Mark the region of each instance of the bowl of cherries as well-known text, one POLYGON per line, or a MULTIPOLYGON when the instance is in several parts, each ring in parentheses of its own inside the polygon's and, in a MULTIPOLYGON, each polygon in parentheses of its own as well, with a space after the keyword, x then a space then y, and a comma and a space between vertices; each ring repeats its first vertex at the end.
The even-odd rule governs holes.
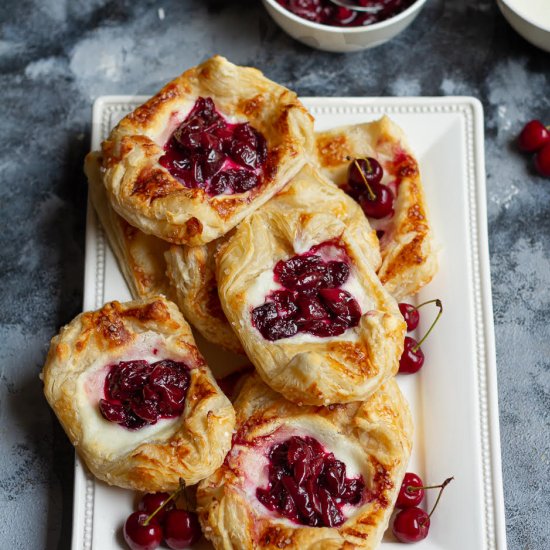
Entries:
POLYGON ((419 13, 426 0, 262 0, 265 8, 276 23, 288 34, 295 39, 313 48, 334 52, 350 52, 362 50, 376 46, 388 41, 409 26, 419 13))

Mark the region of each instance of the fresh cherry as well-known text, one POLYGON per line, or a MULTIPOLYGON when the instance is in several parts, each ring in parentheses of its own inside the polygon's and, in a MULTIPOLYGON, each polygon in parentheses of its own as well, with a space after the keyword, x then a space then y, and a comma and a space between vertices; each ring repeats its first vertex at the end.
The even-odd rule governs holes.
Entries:
POLYGON ((428 534, 430 525, 430 517, 425 511, 417 507, 411 507, 401 510, 395 517, 392 529, 395 536, 400 542, 409 543, 417 542, 426 538, 428 534))
POLYGON ((415 373, 423 366, 424 360, 424 354, 420 346, 424 342, 431 332, 441 316, 443 312, 443 308, 441 300, 437 299, 429 302, 434 302, 439 309, 439 311, 434 321, 419 343, 414 338, 406 336, 404 342, 404 350, 399 363, 399 372, 403 374, 410 374, 415 373))
POLYGON ((376 219, 380 219, 393 214, 394 195, 390 188, 381 184, 372 184, 367 192, 362 194, 359 199, 359 203, 365 214, 368 217, 376 219))
POLYGON ((383 175, 383 171, 382 167, 378 161, 370 156, 365 158, 353 159, 349 166, 348 173, 348 185, 353 189, 364 191, 366 185, 375 185, 381 182, 383 175))
POLYGON ((425 358, 419 343, 414 338, 406 336, 404 343, 404 350, 399 363, 399 373, 408 374, 416 373, 423 366, 425 358))
POLYGON ((420 477, 416 473, 407 472, 404 477, 397 499, 395 507, 400 508, 407 508, 417 506, 421 503, 424 497, 424 485, 420 477))
POLYGON ((148 493, 143 496, 138 505, 138 511, 142 512, 148 515, 152 515, 156 510, 155 518, 157 522, 162 524, 167 512, 175 507, 169 493, 163 492, 159 493, 148 493))
POLYGON ((417 307, 407 303, 398 303, 399 309, 406 323, 407 327, 407 333, 415 330, 418 325, 420 317, 417 307))
POLYGON ((142 512, 134 512, 129 516, 124 525, 123 532, 124 538, 129 547, 133 550, 154 550, 161 544, 162 538, 162 529, 159 523, 154 520, 146 521, 149 519, 147 514, 142 512))
POLYGON ((407 332, 411 332, 417 328, 419 322, 420 316, 419 310, 426 305, 431 303, 435 303, 438 301, 434 299, 424 302, 417 306, 403 302, 398 304, 401 313, 407 325, 407 332))
POLYGON ((539 174, 544 177, 550 177, 550 141, 540 149, 536 155, 534 161, 535 167, 539 174))
POLYGON ((179 550, 187 548, 191 545, 199 540, 202 534, 197 514, 181 509, 173 509, 167 512, 164 523, 164 538, 167 545, 174 550, 179 550))
POLYGON ((541 149, 546 144, 550 143, 550 131, 540 120, 532 120, 526 124, 522 130, 518 138, 518 145, 520 149, 525 152, 535 152, 541 149))
POLYGON ((439 493, 435 503, 429 515, 423 510, 415 506, 408 506, 396 514, 392 527, 393 532, 397 539, 402 542, 409 543, 417 542, 426 538, 428 534, 430 525, 430 519, 438 505, 445 487, 454 479, 452 477, 446 479, 441 485, 423 487, 426 489, 439 488, 439 493))

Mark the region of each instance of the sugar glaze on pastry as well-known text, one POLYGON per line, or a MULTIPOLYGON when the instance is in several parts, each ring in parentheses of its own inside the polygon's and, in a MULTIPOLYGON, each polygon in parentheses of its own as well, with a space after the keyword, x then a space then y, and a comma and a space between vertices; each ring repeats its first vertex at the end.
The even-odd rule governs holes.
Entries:
MULTIPOLYGON (((377 255, 377 249, 371 250, 372 229, 356 205, 348 208, 348 202, 354 202, 336 187, 327 182, 311 167, 306 167, 287 188, 258 211, 241 223, 234 234, 220 250, 217 257, 217 280, 221 303, 247 354, 266 383, 292 401, 313 404, 344 403, 367 398, 382 382, 397 372, 399 358, 402 352, 405 326, 395 301, 381 285, 372 267, 377 255), (315 327, 309 325, 300 331, 304 307, 297 305, 304 296, 287 282, 281 289, 281 278, 276 278, 279 266, 290 265, 301 251, 311 251, 320 246, 330 248, 330 243, 337 243, 337 249, 345 252, 348 274, 344 287, 339 284, 323 282, 312 290, 322 296, 325 318, 318 321, 315 315, 311 316, 315 327), (295 304, 279 306, 277 299, 285 300, 290 293, 295 304), (337 319, 340 310, 347 321, 341 325, 337 319), (324 194, 331 207, 327 208, 323 200, 324 194), (347 282, 350 292, 342 293, 347 282)), ((316 261, 327 266, 320 269, 328 271, 328 264, 320 256, 316 261)))
POLYGON ((218 387, 195 345, 190 329, 174 304, 160 296, 152 299, 125 303, 110 302, 98 311, 83 313, 62 329, 59 335, 53 338, 42 375, 46 397, 78 452, 94 475, 109 484, 145 491, 174 490, 180 477, 190 484, 196 483, 214 471, 222 462, 229 447, 235 419, 232 405, 218 387), (121 373, 121 368, 126 375, 110 383, 110 377, 121 373))
POLYGON ((286 185, 306 161, 306 155, 313 154, 314 144, 311 118, 294 93, 264 77, 258 70, 236 66, 219 56, 215 56, 172 81, 153 97, 121 121, 102 145, 105 184, 113 208, 132 225, 147 233, 176 244, 201 245, 222 236, 286 185))
POLYGON ((222 467, 199 485, 197 493, 198 512, 204 533, 217 550, 298 548, 303 549, 330 548, 359 548, 370 550, 376 548, 387 526, 411 452, 412 426, 409 409, 394 380, 388 381, 364 402, 321 408, 296 405, 287 401, 271 390, 255 374, 246 381, 235 403, 237 426, 232 448, 222 467), (339 504, 337 494, 344 494, 346 490, 353 492, 353 504, 339 504), (287 503, 283 511, 264 504, 267 493, 274 502, 287 503), (346 478, 335 485, 333 475, 335 466, 346 478), (307 500, 300 501, 294 487, 308 494, 307 500), (307 451, 308 442, 319 451, 314 454, 307 451), (278 464, 285 461, 285 472, 278 473, 278 464), (332 519, 327 509, 332 506, 332 519))
POLYGON ((437 256, 433 241, 433 234, 427 208, 418 164, 402 130, 385 115, 380 119, 372 122, 334 129, 316 134, 317 152, 319 163, 325 175, 341 187, 346 188, 350 158, 374 157, 382 165, 384 172, 382 183, 390 188, 395 198, 393 214, 380 219, 369 218, 369 222, 379 232, 382 263, 377 272, 381 281, 391 294, 398 299, 415 294, 432 279, 437 270, 437 256))

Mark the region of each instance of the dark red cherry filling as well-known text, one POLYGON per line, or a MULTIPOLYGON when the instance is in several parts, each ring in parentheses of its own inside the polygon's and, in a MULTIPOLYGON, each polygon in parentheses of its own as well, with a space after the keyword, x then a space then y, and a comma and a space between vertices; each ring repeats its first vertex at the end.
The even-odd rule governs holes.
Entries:
POLYGON ((187 366, 183 363, 166 359, 151 364, 143 360, 123 361, 112 366, 105 380, 104 388, 105 398, 99 400, 99 409, 104 418, 132 430, 139 429, 147 425, 154 424, 161 418, 173 418, 181 415, 184 408, 186 396, 190 381, 190 375, 187 366))
POLYGON ((342 509, 346 504, 359 505, 364 498, 365 484, 362 477, 350 479, 346 475, 346 465, 335 458, 334 454, 326 451, 318 441, 311 437, 292 436, 287 441, 274 445, 269 452, 268 487, 256 489, 257 499, 267 508, 295 522, 306 525, 332 527, 341 525, 345 520, 342 509))
POLYGON ((258 185, 261 181, 267 156, 267 145, 263 135, 247 123, 231 124, 217 111, 211 98, 199 97, 190 113, 174 132, 164 147, 165 153, 158 162, 186 187, 203 189, 210 195, 214 195, 246 192, 258 185))
POLYGON ((266 302, 252 310, 252 323, 266 339, 271 341, 293 336, 299 332, 309 333, 321 337, 336 336, 357 325, 361 316, 361 309, 358 303, 350 293, 340 288, 347 280, 350 274, 349 259, 341 246, 332 242, 327 242, 316 246, 304 254, 297 255, 287 260, 281 260, 274 266, 274 279, 285 288, 273 292, 268 296, 266 302), (337 255, 340 259, 323 259, 322 252, 324 247, 339 251, 337 255))
POLYGON ((352 26, 365 26, 385 20, 398 14, 413 4, 415 0, 355 0, 356 5, 370 8, 367 12, 356 12, 351 9, 337 6, 327 0, 277 0, 280 5, 301 18, 325 25, 345 27, 352 26))

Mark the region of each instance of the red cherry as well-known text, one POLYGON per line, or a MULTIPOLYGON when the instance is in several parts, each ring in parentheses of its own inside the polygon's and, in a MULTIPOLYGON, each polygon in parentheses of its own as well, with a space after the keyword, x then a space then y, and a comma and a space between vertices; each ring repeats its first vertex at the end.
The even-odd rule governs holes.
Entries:
POLYGON ((416 306, 406 303, 398 303, 399 309, 407 325, 407 332, 410 332, 417 328, 419 321, 419 312, 416 306))
POLYGON ((179 550, 187 548, 191 545, 199 540, 202 534, 197 514, 180 509, 174 509, 167 512, 164 525, 164 536, 166 544, 173 550, 179 550))
POLYGON ((409 543, 417 542, 426 538, 428 534, 430 525, 430 519, 427 513, 423 510, 417 507, 411 507, 400 511, 395 517, 392 529, 395 536, 400 542, 409 543))
POLYGON ((367 185, 375 185, 381 182, 383 175, 383 171, 382 167, 378 161, 372 157, 353 159, 349 166, 348 175, 348 185, 353 189, 360 191, 364 191, 367 185))
POLYGON ((399 372, 402 373, 409 374, 416 373, 423 365, 425 358, 422 349, 418 347, 418 342, 414 339, 407 336, 404 343, 404 350, 399 363, 399 372))
POLYGON ((546 177, 550 177, 550 141, 540 149, 535 157, 535 167, 541 176, 546 177))
POLYGON ((148 525, 143 525, 149 516, 145 513, 141 512, 133 512, 127 519, 124 525, 123 532, 124 538, 129 547, 133 550, 155 550, 161 544, 162 538, 162 528, 154 519, 150 521, 148 525))
POLYGON ((420 504, 424 497, 425 493, 423 487, 424 485, 420 477, 414 473, 407 472, 404 477, 396 502, 396 507, 401 508, 407 508, 417 506, 420 504), (411 490, 411 486, 418 489, 411 490))
MULTIPOLYGON (((152 514, 167 501, 170 497, 169 493, 162 492, 160 493, 148 493, 143 496, 138 505, 138 511, 142 512, 148 515, 152 514)), ((154 515, 158 523, 162 523, 168 511, 174 507, 174 502, 170 501, 154 515)))
POLYGON ((380 219, 393 214, 393 208, 394 196, 389 187, 381 184, 370 184, 370 190, 362 194, 359 198, 359 203, 367 217, 376 219, 380 219))
POLYGON ((543 123, 538 120, 532 120, 525 125, 518 138, 518 145, 521 150, 527 152, 535 152, 541 149, 545 144, 550 143, 550 131, 545 127, 543 123))

